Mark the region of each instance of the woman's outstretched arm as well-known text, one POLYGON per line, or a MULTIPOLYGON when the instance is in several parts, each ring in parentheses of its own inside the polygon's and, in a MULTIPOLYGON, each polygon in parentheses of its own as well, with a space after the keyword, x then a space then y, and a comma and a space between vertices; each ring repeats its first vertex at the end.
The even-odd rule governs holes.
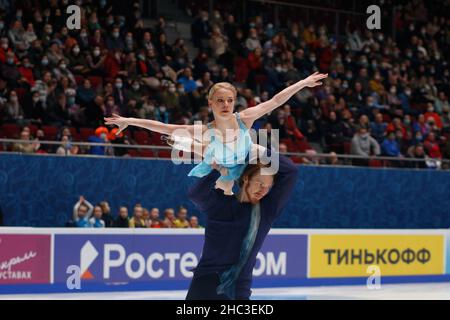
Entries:
POLYGON ((182 125, 166 124, 162 122, 154 120, 135 118, 130 118, 122 117, 116 114, 113 114, 112 117, 105 117, 104 119, 106 125, 115 125, 119 127, 119 129, 116 134, 117 135, 124 130, 130 125, 139 127, 163 134, 180 136, 192 138, 195 137, 194 129, 197 129, 200 134, 203 132, 206 126, 202 125, 182 125))
POLYGON ((254 121, 277 108, 285 103, 294 95, 303 88, 308 87, 313 87, 318 86, 322 84, 321 80, 325 79, 329 75, 316 72, 315 73, 304 79, 286 88, 274 96, 269 100, 258 105, 254 107, 246 109, 240 113, 242 119, 248 127, 251 127, 254 121))

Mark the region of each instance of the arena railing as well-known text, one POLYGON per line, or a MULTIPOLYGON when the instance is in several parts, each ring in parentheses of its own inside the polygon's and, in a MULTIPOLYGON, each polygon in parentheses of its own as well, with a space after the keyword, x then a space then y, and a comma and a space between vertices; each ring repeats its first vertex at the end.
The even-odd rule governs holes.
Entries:
MULTIPOLYGON (((410 166, 413 164, 418 164, 422 163, 425 167, 432 169, 450 170, 450 159, 437 159, 428 157, 424 158, 395 157, 381 156, 372 156, 368 157, 364 156, 350 154, 346 154, 307 152, 282 152, 280 153, 292 158, 295 162, 303 164, 337 166, 348 166, 406 168, 408 169, 415 168, 410 166)), ((73 146, 78 146, 85 149, 96 146, 111 148, 122 148, 136 150, 152 150, 154 156, 148 156, 130 155, 130 158, 137 159, 159 159, 170 160, 170 157, 160 155, 160 151, 171 151, 172 147, 168 146, 127 144, 101 143, 85 142, 69 142, 73 146)), ((10 139, 0 138, 0 145, 4 145, 1 149, 0 153, 17 153, 21 154, 22 152, 13 151, 7 146, 11 144, 35 144, 59 146, 64 145, 59 141, 53 141, 41 140, 43 141, 30 140, 10 139)), ((82 153, 70 155, 66 154, 60 156, 103 157, 111 157, 128 158, 123 156, 106 155, 102 156, 82 153)), ((36 153, 40 155, 57 155, 54 153, 36 153)))

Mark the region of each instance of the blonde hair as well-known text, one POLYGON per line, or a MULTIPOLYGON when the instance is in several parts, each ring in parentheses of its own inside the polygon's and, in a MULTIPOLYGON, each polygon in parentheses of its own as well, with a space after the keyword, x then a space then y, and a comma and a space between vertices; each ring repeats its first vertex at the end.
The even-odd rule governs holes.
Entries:
POLYGON ((227 82, 221 82, 214 84, 210 89, 208 95, 208 100, 211 100, 215 92, 220 89, 225 89, 229 90, 233 92, 235 99, 237 95, 237 91, 235 87, 231 84, 227 82))

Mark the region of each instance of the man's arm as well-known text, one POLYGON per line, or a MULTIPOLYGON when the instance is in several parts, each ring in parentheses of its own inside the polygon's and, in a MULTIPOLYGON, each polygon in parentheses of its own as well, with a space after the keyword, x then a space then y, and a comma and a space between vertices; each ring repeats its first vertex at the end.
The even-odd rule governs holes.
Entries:
POLYGON ((188 190, 187 195, 189 199, 193 202, 200 211, 204 212, 208 209, 214 205, 216 199, 219 191, 215 190, 215 184, 220 175, 219 171, 212 170, 207 176, 203 177, 188 190))
POLYGON ((298 176, 298 166, 293 163, 292 160, 282 155, 279 155, 279 169, 273 186, 269 193, 265 202, 270 204, 271 210, 267 213, 275 220, 287 203, 291 195, 296 183, 298 176))

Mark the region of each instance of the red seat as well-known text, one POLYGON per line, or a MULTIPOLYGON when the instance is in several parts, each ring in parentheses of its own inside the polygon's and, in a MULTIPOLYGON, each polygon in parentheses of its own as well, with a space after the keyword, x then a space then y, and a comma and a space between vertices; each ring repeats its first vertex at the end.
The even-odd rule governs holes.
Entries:
POLYGON ((96 89, 100 84, 101 86, 103 85, 103 81, 102 77, 94 76, 89 76, 88 79, 90 80, 92 87, 92 88, 96 89))
POLYGON ((140 156, 145 157, 154 157, 153 151, 148 149, 145 149, 140 151, 140 156))
POLYGON ((162 136, 163 135, 157 132, 152 132, 151 139, 151 145, 162 146, 167 146, 166 142, 161 139, 162 136))
POLYGON ((3 127, 3 134, 8 138, 18 138, 20 133, 21 129, 17 124, 4 124, 3 127))
POLYGON ((72 127, 69 128, 69 129, 71 133, 72 139, 75 141, 80 141, 81 139, 81 137, 76 128, 72 127))
POLYGON ((20 88, 21 87, 17 88, 12 89, 16 92, 19 102, 22 103, 24 102, 24 98, 26 93, 26 89, 24 88, 20 88))
POLYGON ((167 150, 158 150, 158 157, 161 158, 171 158, 171 151, 167 150))
POLYGON ((350 154, 351 152, 351 142, 347 141, 346 140, 343 144, 344 148, 344 153, 346 154, 350 154))
POLYGON ((302 164, 303 162, 303 161, 302 157, 294 156, 292 156, 291 159, 294 163, 298 164, 302 164))
POLYGON ((80 128, 80 135, 83 141, 87 141, 89 137, 95 134, 95 130, 91 128, 80 128))
POLYGON ((383 167, 383 162, 381 160, 375 159, 370 159, 369 162, 369 167, 383 167))
POLYGON ((43 130, 45 139, 50 140, 55 140, 58 132, 58 128, 57 127, 47 126, 43 126, 42 129, 43 130))
POLYGON ((148 131, 143 130, 139 130, 134 132, 134 139, 137 143, 141 145, 145 145, 149 144, 150 140, 150 139, 148 131))
POLYGON ((391 117, 387 114, 383 114, 383 121, 388 123, 391 122, 391 117))
POLYGON ((84 76, 78 75, 74 75, 75 80, 77 85, 82 85, 82 84, 84 80, 84 76))
POLYGON ((129 151, 128 149, 128 154, 132 157, 139 157, 139 151, 136 149, 130 149, 129 151))
POLYGON ((36 135, 36 133, 38 129, 39 128, 35 125, 34 125, 31 124, 27 126, 30 130, 31 135, 35 137, 36 135))

